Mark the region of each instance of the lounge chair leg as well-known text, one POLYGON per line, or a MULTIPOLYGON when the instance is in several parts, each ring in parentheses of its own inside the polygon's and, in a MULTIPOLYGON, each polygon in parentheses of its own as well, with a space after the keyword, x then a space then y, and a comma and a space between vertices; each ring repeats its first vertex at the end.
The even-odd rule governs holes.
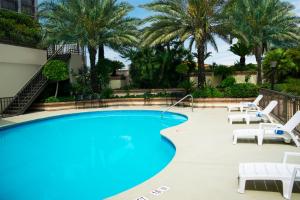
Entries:
POLYGON ((260 146, 262 146, 263 142, 263 136, 257 136, 258 144, 260 146))
POLYGON ((245 191, 246 180, 242 178, 239 178, 239 187, 238 192, 240 193, 244 193, 245 191))
POLYGON ((237 134, 234 134, 233 137, 233 143, 234 145, 237 144, 237 134))
POLYGON ((282 181, 283 190, 283 194, 284 198, 290 200, 292 191, 292 188, 289 187, 293 187, 293 184, 290 183, 290 181, 282 181))

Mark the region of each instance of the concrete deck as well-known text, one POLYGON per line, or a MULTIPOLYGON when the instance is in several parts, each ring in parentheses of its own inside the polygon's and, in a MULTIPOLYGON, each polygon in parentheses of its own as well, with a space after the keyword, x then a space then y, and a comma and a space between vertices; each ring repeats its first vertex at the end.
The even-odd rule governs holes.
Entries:
MULTIPOLYGON (((138 200, 195 200, 204 199, 215 200, 224 199, 228 200, 249 199, 263 200, 270 199, 275 200, 283 199, 282 193, 281 183, 273 181, 249 181, 246 186, 246 194, 240 194, 237 192, 238 184, 238 162, 268 161, 273 162, 281 162, 284 151, 293 151, 300 152, 300 150, 293 145, 279 142, 265 142, 262 146, 258 146, 256 141, 244 140, 236 145, 232 145, 232 130, 238 128, 258 127, 257 123, 248 126, 244 124, 236 124, 230 125, 227 121, 227 112, 225 108, 196 108, 192 113, 190 108, 174 108, 173 111, 187 115, 189 119, 187 122, 175 127, 163 130, 162 134, 168 137, 176 146, 176 155, 166 168, 152 178, 141 184, 131 189, 110 198, 112 200, 134 200, 140 197, 145 197, 138 200), (157 196, 150 193, 150 192, 162 186, 166 186, 171 188, 157 196)), ((0 119, 0 125, 10 124, 50 116, 78 112, 82 112, 98 110, 135 109, 145 109, 154 110, 161 109, 161 107, 147 107, 115 107, 100 109, 70 110, 37 112, 15 117, 0 119)), ((294 186, 294 192, 291 199, 300 199, 300 185, 298 181, 294 186)))

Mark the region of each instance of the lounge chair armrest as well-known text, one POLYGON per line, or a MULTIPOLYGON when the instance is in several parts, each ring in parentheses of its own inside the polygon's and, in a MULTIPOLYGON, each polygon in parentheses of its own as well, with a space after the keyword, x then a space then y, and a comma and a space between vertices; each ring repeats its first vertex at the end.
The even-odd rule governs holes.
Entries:
POLYGON ((274 129, 276 128, 280 128, 284 125, 281 124, 273 123, 260 123, 259 125, 259 129, 274 128, 274 129))
POLYGON ((259 112, 257 111, 259 110, 251 110, 247 109, 246 112, 246 114, 259 112))
POLYGON ((289 157, 300 157, 300 152, 285 152, 284 155, 283 159, 283 163, 287 163, 288 156, 289 157))

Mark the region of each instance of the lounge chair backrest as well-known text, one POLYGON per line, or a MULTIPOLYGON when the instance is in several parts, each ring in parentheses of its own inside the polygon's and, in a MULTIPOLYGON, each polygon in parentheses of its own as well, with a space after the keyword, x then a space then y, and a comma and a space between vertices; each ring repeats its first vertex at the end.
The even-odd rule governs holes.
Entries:
POLYGON ((283 127, 284 130, 288 132, 294 131, 293 130, 300 122, 300 111, 297 111, 293 116, 283 127))
POLYGON ((258 105, 260 101, 263 97, 263 95, 258 95, 257 98, 252 102, 256 105, 258 105))
POLYGON ((274 100, 270 102, 267 106, 262 112, 263 114, 267 115, 277 106, 278 102, 274 100))

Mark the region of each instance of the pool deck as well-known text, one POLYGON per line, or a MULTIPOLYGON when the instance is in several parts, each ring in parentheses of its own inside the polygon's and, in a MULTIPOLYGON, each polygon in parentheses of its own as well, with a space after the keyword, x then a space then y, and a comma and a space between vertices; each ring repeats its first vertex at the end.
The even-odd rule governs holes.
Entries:
MULTIPOLYGON (((276 200, 283 200, 281 183, 276 181, 249 181, 246 186, 246 191, 244 195, 237 192, 238 184, 238 162, 267 162, 282 162, 283 152, 288 151, 300 152, 300 148, 296 148, 293 144, 285 144, 281 142, 267 142, 260 146, 254 141, 246 140, 236 145, 232 145, 232 133, 233 129, 240 128, 258 127, 258 124, 252 124, 248 126, 244 124, 236 124, 230 125, 227 121, 227 112, 225 108, 195 108, 193 113, 190 108, 184 108, 176 107, 171 111, 180 113, 188 116, 188 121, 180 125, 163 130, 162 134, 169 138, 176 146, 176 154, 173 159, 166 168, 150 179, 131 189, 110 198, 108 199, 112 200, 198 200, 203 199, 216 200, 224 199, 229 200, 265 200, 269 199, 276 200), (157 195, 155 195, 150 192, 162 186, 166 186, 170 189, 157 195)), ((52 111, 37 112, 9 118, 0 119, 0 125, 12 124, 25 121, 51 116, 71 113, 92 111, 99 110, 134 110, 138 109, 153 110, 160 110, 163 108, 158 106, 128 107, 124 107, 120 106, 97 109, 74 110, 52 111)), ((298 181, 294 186, 294 192, 291 199, 300 199, 300 184, 298 181)))

